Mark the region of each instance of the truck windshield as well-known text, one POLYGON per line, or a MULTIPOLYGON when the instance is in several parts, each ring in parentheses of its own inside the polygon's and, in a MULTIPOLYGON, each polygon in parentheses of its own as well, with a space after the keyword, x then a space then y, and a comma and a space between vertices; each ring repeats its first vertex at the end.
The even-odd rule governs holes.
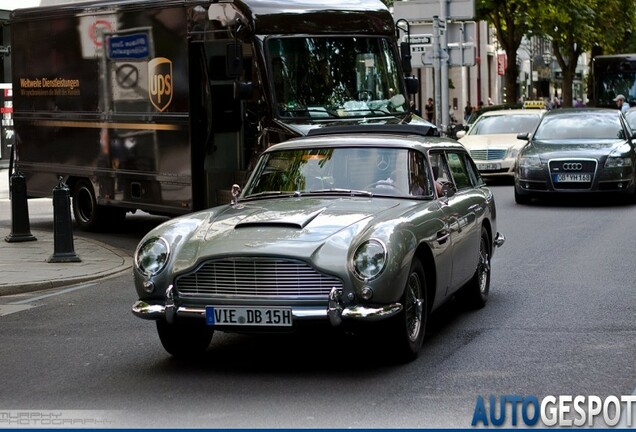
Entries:
POLYGON ((390 115, 394 113, 403 113, 408 110, 407 99, 402 93, 402 86, 394 53, 388 40, 379 37, 278 37, 268 39, 267 44, 271 81, 273 83, 277 115, 282 118, 296 117, 315 118, 327 118, 360 116, 369 117, 390 115))

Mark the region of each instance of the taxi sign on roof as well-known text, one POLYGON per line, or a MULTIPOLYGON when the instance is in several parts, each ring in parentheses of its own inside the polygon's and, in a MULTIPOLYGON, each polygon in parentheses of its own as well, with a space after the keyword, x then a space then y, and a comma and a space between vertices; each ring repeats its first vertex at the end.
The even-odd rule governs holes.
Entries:
POLYGON ((524 102, 523 107, 523 108, 530 109, 544 109, 545 107, 545 102, 542 100, 529 100, 524 102))

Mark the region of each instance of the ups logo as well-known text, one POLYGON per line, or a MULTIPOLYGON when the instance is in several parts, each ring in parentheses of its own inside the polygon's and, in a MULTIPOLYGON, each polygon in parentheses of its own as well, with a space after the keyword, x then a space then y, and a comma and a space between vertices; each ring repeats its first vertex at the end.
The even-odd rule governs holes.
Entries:
POLYGON ((158 111, 163 112, 170 104, 172 100, 173 86, 172 62, 168 58, 159 57, 151 60, 148 64, 148 77, 149 83, 148 87, 149 99, 158 111))

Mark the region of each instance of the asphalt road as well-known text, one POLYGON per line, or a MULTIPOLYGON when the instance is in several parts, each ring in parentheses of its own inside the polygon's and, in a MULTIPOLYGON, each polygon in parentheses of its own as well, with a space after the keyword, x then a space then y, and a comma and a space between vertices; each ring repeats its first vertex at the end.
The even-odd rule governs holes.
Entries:
MULTIPOLYGON (((201 361, 175 361, 162 350, 152 322, 139 320, 130 313, 130 305, 136 300, 130 274, 64 290, 1 299, 33 307, 0 318, 0 421, 4 410, 74 410, 70 417, 102 416, 110 427, 319 427, 336 428, 470 427, 477 396, 506 395, 630 395, 636 392, 636 272, 634 266, 636 205, 591 201, 556 202, 524 206, 515 205, 510 184, 492 185, 497 200, 500 231, 506 235, 506 244, 494 254, 490 301, 484 309, 470 313, 451 302, 433 316, 420 357, 407 365, 396 365, 378 342, 329 332, 261 336, 216 334, 209 353, 201 361)), ((135 215, 118 234, 98 235, 99 239, 131 251, 140 236, 160 219, 135 215)), ((51 227, 49 216, 32 208, 32 227, 51 227)))

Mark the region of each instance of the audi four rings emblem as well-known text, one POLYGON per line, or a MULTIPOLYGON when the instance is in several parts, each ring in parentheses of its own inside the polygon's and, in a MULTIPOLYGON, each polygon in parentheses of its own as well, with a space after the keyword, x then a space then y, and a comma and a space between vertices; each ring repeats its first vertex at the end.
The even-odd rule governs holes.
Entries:
POLYGON ((564 170, 573 171, 578 171, 582 170, 583 166, 581 163, 565 163, 561 166, 564 170))

